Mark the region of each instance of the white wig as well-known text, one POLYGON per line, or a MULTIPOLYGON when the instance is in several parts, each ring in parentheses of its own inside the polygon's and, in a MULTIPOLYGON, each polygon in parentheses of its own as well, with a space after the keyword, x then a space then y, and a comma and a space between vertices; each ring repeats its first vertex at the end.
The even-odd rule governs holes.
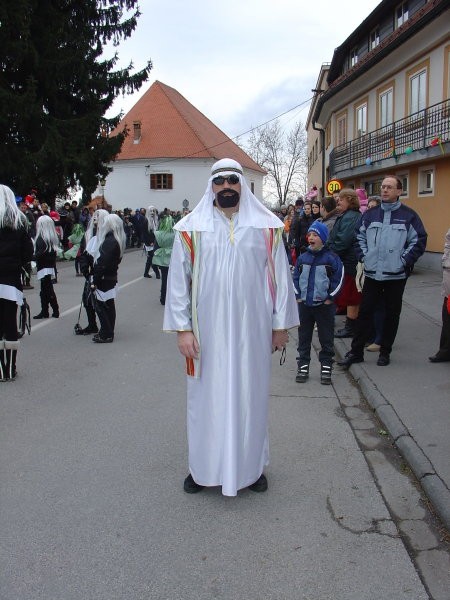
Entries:
POLYGON ((36 238, 41 237, 45 244, 47 249, 51 251, 52 250, 56 252, 59 247, 59 240, 56 231, 53 219, 50 216, 44 215, 37 220, 36 227, 36 238))
POLYGON ((20 210, 17 205, 13 191, 5 185, 0 184, 0 228, 7 227, 16 230, 20 227, 27 227, 27 218, 20 210))
POLYGON ((148 221, 148 230, 153 232, 157 230, 159 226, 159 218, 157 209, 153 206, 149 206, 148 209, 148 213, 147 217, 148 221))
POLYGON ((97 209, 93 214, 85 234, 86 245, 94 235, 94 228, 97 227, 97 234, 98 236, 98 231, 101 225, 105 218, 109 215, 108 211, 101 209, 97 209))
POLYGON ((119 245, 120 251, 120 255, 122 258, 125 248, 126 242, 126 238, 122 219, 116 214, 107 214, 107 217, 103 219, 98 229, 97 236, 97 249, 94 256, 94 261, 96 262, 100 254, 101 247, 104 241, 106 236, 109 232, 113 233, 114 237, 119 245))

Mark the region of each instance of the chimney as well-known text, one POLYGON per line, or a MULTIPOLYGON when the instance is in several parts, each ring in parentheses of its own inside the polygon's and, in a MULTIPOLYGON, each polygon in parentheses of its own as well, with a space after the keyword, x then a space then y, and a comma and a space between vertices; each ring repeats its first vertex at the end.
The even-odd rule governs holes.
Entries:
POLYGON ((133 124, 133 143, 137 145, 140 141, 141 137, 141 121, 134 121, 133 124))

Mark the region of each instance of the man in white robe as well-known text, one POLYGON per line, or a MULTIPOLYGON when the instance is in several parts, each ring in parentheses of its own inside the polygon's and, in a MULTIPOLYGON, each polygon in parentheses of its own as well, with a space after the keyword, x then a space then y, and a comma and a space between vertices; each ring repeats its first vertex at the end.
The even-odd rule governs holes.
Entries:
POLYGON ((206 486, 222 486, 222 494, 235 497, 238 490, 246 487, 261 492, 267 490, 267 480, 262 471, 269 460, 267 423, 272 351, 283 349, 288 340, 287 329, 297 327, 298 315, 291 275, 282 239, 283 223, 257 200, 246 183, 241 165, 232 159, 222 159, 213 165, 206 192, 197 207, 173 228, 177 231, 171 257, 163 329, 177 332, 179 350, 186 357, 188 377, 187 386, 187 415, 189 458, 189 474, 184 483, 184 491, 195 494, 206 486))

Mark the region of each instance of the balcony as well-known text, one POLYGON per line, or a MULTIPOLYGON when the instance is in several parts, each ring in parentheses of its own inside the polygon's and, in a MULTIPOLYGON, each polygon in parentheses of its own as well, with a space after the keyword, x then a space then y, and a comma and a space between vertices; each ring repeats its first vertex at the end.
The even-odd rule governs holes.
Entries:
POLYGON ((347 171, 350 176, 350 171, 355 169, 365 172, 374 165, 383 167, 383 161, 411 155, 416 151, 423 151, 436 146, 440 146, 450 140, 450 99, 432 106, 358 138, 336 147, 330 152, 329 161, 330 176, 336 177, 347 171))

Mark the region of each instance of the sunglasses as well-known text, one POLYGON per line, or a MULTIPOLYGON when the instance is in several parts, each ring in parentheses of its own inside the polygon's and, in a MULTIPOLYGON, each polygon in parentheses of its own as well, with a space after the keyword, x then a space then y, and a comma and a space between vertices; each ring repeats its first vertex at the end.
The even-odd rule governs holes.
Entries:
POLYGON ((226 182, 231 185, 235 185, 235 184, 239 183, 239 178, 236 174, 231 174, 226 177, 222 176, 217 176, 213 178, 212 182, 216 185, 222 185, 226 182))

